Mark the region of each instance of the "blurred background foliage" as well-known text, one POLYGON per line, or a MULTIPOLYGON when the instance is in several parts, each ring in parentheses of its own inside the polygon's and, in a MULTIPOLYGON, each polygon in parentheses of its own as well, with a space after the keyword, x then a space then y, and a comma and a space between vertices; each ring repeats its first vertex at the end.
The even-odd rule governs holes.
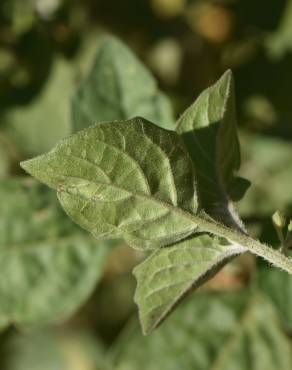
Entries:
POLYGON ((105 249, 72 224, 59 209, 50 191, 25 179, 18 165, 19 161, 48 150, 60 139, 72 132, 69 102, 89 66, 104 34, 111 33, 117 35, 130 46, 156 77, 159 86, 171 100, 177 118, 201 91, 212 83, 229 67, 234 71, 236 85, 238 121, 242 152, 242 175, 252 180, 252 186, 238 208, 249 230, 264 241, 277 245, 277 238, 271 222, 271 214, 279 208, 292 217, 292 0, 286 0, 65 0, 0 0, 0 263, 2 273, 0 293, 0 367, 4 370, 43 370, 160 369, 282 369, 292 369, 292 278, 249 256, 242 256, 223 270, 180 309, 153 335, 144 339, 137 325, 137 316, 132 299, 135 285, 130 269, 143 257, 122 244, 110 247, 105 265, 101 261, 105 260, 105 249), (49 324, 40 317, 41 328, 20 325, 21 312, 30 312, 36 289, 44 290, 42 306, 58 321, 71 314, 69 320, 49 324), (24 281, 21 274, 25 269, 24 258, 38 260, 38 270, 29 271, 29 281, 24 281), (48 290, 45 283, 65 261, 70 265, 48 290), (45 251, 59 244, 63 245, 65 257, 45 251), (86 256, 80 252, 84 244, 89 244, 91 249, 86 256), (21 253, 18 264, 10 257, 14 253, 21 253), (67 300, 62 308, 58 303, 65 295, 67 300), (11 314, 8 325, 4 312, 11 314), (77 235, 72 244, 67 237, 77 235), (20 307, 15 308, 21 294, 20 307))

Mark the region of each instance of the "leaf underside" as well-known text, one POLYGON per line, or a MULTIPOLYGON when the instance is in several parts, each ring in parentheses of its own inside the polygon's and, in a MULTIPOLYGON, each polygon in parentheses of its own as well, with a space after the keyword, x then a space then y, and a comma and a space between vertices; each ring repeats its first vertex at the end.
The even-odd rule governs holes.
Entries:
POLYGON ((239 200, 243 196, 249 185, 248 181, 234 176, 235 172, 238 171, 240 164, 240 152, 239 143, 237 135, 236 123, 234 89, 234 85, 231 71, 227 71, 214 85, 204 91, 198 98, 193 105, 189 107, 177 122, 177 132, 182 135, 194 163, 196 174, 197 185, 200 207, 212 217, 230 226, 242 229, 243 226, 234 210, 231 199, 239 200))
POLYGON ((89 231, 97 238, 113 238, 122 237, 132 246, 141 249, 153 249, 176 242, 193 233, 197 227, 186 215, 196 211, 197 205, 192 164, 180 138, 176 133, 162 129, 141 118, 137 118, 129 121, 99 124, 84 130, 64 140, 52 151, 36 158, 22 163, 23 168, 41 181, 57 190, 59 199, 67 214, 77 223, 89 231))
POLYGON ((172 128, 172 119, 152 78, 127 49, 114 39, 108 39, 101 47, 92 70, 73 98, 72 106, 74 127, 79 129, 87 126, 97 120, 116 121, 99 123, 89 127, 61 141, 51 152, 22 163, 22 168, 57 191, 59 201, 71 219, 100 239, 111 239, 122 238, 132 247, 142 250, 156 250, 133 271, 138 281, 135 300, 139 307, 141 324, 145 335, 157 327, 182 299, 186 295, 209 279, 232 258, 245 251, 240 247, 231 246, 217 238, 201 234, 204 230, 204 221, 221 223, 244 232, 244 227, 233 207, 232 200, 240 200, 248 186, 248 181, 235 176, 240 164, 240 155, 235 118, 235 107, 232 75, 230 71, 226 72, 216 84, 202 93, 194 104, 182 115, 177 125, 177 133, 155 125, 143 118, 135 118, 122 121, 136 114, 143 115, 162 126, 172 128), (115 58, 119 51, 120 59, 115 58))
POLYGON ((197 236, 175 244, 175 245, 155 251, 143 262, 134 269, 134 274, 137 280, 137 286, 135 294, 135 300, 139 307, 139 315, 144 334, 147 334, 157 327, 183 298, 191 291, 197 288, 213 276, 229 261, 237 255, 242 252, 240 248, 237 248, 227 245, 218 239, 207 235, 199 235, 197 236))

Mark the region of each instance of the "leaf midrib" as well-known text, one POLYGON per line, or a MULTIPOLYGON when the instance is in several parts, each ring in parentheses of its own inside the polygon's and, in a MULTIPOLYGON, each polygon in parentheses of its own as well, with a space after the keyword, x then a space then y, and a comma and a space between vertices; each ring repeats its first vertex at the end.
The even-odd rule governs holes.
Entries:
MULTIPOLYGON (((71 179, 75 179, 83 181, 87 181, 88 183, 92 183, 96 185, 109 186, 121 191, 128 193, 131 196, 141 198, 148 201, 154 202, 165 208, 167 208, 170 212, 174 212, 180 214, 181 216, 190 220, 194 223, 196 223, 196 216, 188 211, 182 208, 177 207, 171 204, 159 199, 149 195, 140 193, 135 193, 118 185, 111 183, 105 183, 101 181, 84 180, 84 179, 78 176, 67 176, 56 174, 63 178, 71 179)), ((103 202, 103 200, 97 199, 94 194, 92 197, 81 196, 80 194, 73 194, 66 190, 66 186, 63 185, 57 188, 51 187, 60 193, 65 193, 95 202, 103 202)), ((68 186, 74 189, 75 187, 74 185, 68 186)))
MULTIPOLYGON (((124 191, 136 197, 153 202, 169 210, 183 218, 189 220, 194 226, 193 233, 198 227, 202 232, 206 232, 226 239, 232 244, 242 248, 242 253, 248 251, 248 250, 257 255, 262 257, 291 274, 292 272, 292 265, 291 263, 292 259, 283 255, 269 246, 264 244, 257 240, 252 238, 246 233, 231 229, 224 225, 213 220, 206 219, 202 214, 194 214, 182 208, 177 207, 161 200, 145 194, 135 193, 116 185, 110 185, 119 190, 124 191)), ((109 186, 109 184, 99 182, 97 185, 109 186)), ((60 193, 64 192, 64 187, 57 189, 60 193)), ((61 177, 70 178, 70 176, 64 176, 62 173, 61 177)), ((80 180, 85 181, 79 177, 74 177, 80 180)), ((91 200, 98 202, 97 198, 91 200)), ((93 181, 87 180, 86 181, 92 182, 93 181)), ((71 194, 74 196, 77 194, 71 194)), ((71 195, 69 192, 67 194, 71 195)))
MULTIPOLYGON (((225 226, 214 221, 210 221, 205 219, 198 214, 194 214, 182 208, 177 207, 169 203, 163 201, 159 199, 146 194, 135 193, 115 184, 110 184, 99 181, 94 182, 90 180, 85 180, 91 183, 93 183, 97 185, 110 186, 118 190, 126 192, 134 197, 140 198, 147 201, 154 202, 161 206, 178 215, 192 222, 195 226, 194 230, 199 227, 201 227, 203 232, 209 232, 215 235, 229 239, 237 243, 242 243, 244 238, 250 244, 251 240, 254 241, 254 240, 246 235, 239 233, 230 229, 225 226)), ((55 189, 60 193, 66 193, 70 195, 82 197, 79 195, 69 193, 71 192, 66 191, 66 187, 63 185, 55 189)), ((56 175, 58 176, 68 178, 76 179, 84 181, 84 179, 80 177, 76 176, 66 176, 62 175, 56 175)), ((84 196, 84 199, 93 201, 94 202, 103 202, 100 200, 96 199, 93 194, 92 198, 88 197, 88 198, 84 196)), ((74 188, 74 185, 71 186, 74 188)))

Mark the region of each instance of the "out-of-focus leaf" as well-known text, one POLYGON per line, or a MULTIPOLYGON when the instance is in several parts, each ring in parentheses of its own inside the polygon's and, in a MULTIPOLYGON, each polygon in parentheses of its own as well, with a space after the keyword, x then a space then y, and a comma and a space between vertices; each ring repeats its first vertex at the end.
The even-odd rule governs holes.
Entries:
POLYGON ((11 27, 13 32, 16 36, 20 36, 31 29, 36 19, 34 11, 34 3, 29 1, 15 0, 9 0, 8 4, 4 4, 4 13, 9 19, 11 23, 11 27))
POLYGON ((9 172, 10 162, 9 157, 9 153, 7 152, 7 148, 5 144, 2 142, 1 133, 0 134, 0 179, 1 179, 7 176, 9 172))
POLYGON ((150 255, 147 259, 134 269, 134 274, 137 280, 137 287, 135 295, 135 300, 139 307, 139 314, 144 334, 147 334, 160 324, 161 322, 188 293, 197 288, 212 277, 232 258, 243 250, 225 244, 217 238, 213 238, 207 235, 200 235, 166 248, 163 248, 150 255))
POLYGON ((274 138, 257 135, 247 136, 243 136, 243 162, 242 171, 243 175, 253 179, 253 184, 243 200, 239 203, 238 208, 242 216, 247 217, 251 216, 256 212, 256 216, 267 215, 271 216, 276 209, 285 209, 292 201, 291 185, 292 181, 292 147, 290 143, 286 141, 274 138))
POLYGON ((20 325, 40 325, 49 322, 57 322, 65 319, 73 313, 88 297, 94 288, 100 276, 108 249, 106 245, 100 244, 74 226, 62 213, 58 207, 57 202, 47 194, 41 186, 34 183, 15 179, 0 182, 0 198, 1 202, 0 221, 0 269, 1 273, 0 288, 0 325, 4 326, 12 323, 20 325))
POLYGON ((49 153, 22 163, 22 167, 29 173, 56 190, 61 204, 71 218, 98 238, 113 238, 122 237, 132 246, 139 249, 156 248, 173 243, 193 233, 197 226, 190 213, 196 211, 195 186, 191 161, 179 136, 174 132, 163 129, 141 118, 128 121, 98 124, 81 131, 64 140, 49 153))
POLYGON ((235 200, 242 198, 247 187, 245 182, 244 186, 238 186, 243 181, 239 178, 235 178, 234 174, 240 168, 240 152, 239 143, 237 135, 236 123, 234 89, 233 77, 231 71, 227 71, 219 80, 218 82, 203 92, 189 109, 187 109, 177 123, 177 132, 181 134, 188 148, 195 165, 199 201, 200 207, 213 217, 230 225, 240 224, 239 220, 233 209, 230 197, 235 194, 233 189, 236 183, 235 200))
POLYGON ((230 198, 231 196, 232 200, 237 201, 241 200, 242 197, 247 191, 251 185, 251 182, 248 180, 244 178, 238 176, 233 179, 230 190, 230 198))
POLYGON ((148 71, 126 46, 116 39, 112 37, 108 37, 101 46, 97 53, 93 66, 89 74, 75 94, 72 101, 72 121, 75 130, 84 128, 97 122, 129 119, 136 116, 140 116, 158 124, 162 127, 171 129, 174 128, 174 119, 170 104, 167 99, 158 89, 155 80, 148 71))
POLYGON ((56 62, 47 83, 38 97, 29 105, 12 109, 8 112, 5 118, 6 124, 5 124, 7 132, 11 138, 15 141, 19 148, 26 154, 32 155, 39 154, 50 149, 62 138, 69 135, 71 131, 69 116, 68 100, 72 93, 73 83, 73 71, 69 64, 60 58, 56 62))
POLYGON ((7 321, 3 318, 1 319, 0 317, 0 332, 4 331, 7 327, 7 321))
POLYGON ((258 282, 259 286, 271 299, 277 308, 284 327, 290 332, 292 332, 292 281, 291 276, 279 270, 267 268, 268 267, 261 267, 258 272, 258 282))
POLYGON ((278 59, 284 56, 287 52, 292 51, 292 24, 291 20, 292 16, 292 1, 288 0, 284 9, 281 21, 279 26, 277 30, 267 38, 266 42, 266 46, 269 53, 273 58, 278 59))
POLYGON ((0 132, 0 180, 1 180, 9 176, 13 166, 13 164, 19 160, 19 155, 18 150, 12 141, 1 131, 0 132))
POLYGON ((121 336, 113 349, 112 354, 117 370, 135 370, 141 367, 145 370, 160 369, 175 370, 179 369, 190 370, 196 369, 205 370, 215 369, 220 370, 244 370, 248 369, 263 370, 286 370, 292 367, 290 343, 279 327, 278 317, 274 308, 270 302, 260 296, 250 297, 244 292, 230 294, 198 294, 173 315, 172 319, 164 324, 159 330, 147 337, 141 335, 137 326, 127 331, 121 336))
POLYGON ((34 331, 24 334, 13 334, 5 343, 1 350, 1 368, 8 370, 97 370, 108 370, 109 368, 105 361, 104 350, 99 342, 89 334, 84 332, 68 331, 57 333, 47 331, 39 332, 34 331))

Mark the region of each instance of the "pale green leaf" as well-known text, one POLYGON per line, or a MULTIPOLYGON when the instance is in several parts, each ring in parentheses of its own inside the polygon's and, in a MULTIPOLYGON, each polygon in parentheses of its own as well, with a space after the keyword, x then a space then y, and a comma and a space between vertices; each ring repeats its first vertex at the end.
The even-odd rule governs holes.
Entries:
POLYGON ((49 153, 23 163, 21 167, 40 180, 58 191, 58 197, 64 209, 73 220, 99 238, 111 238, 124 237, 127 242, 137 248, 154 248, 173 243, 191 234, 197 229, 197 225, 191 217, 191 213, 196 211, 197 207, 192 163, 179 136, 174 132, 162 129, 141 118, 137 118, 129 121, 99 124, 81 131, 62 141, 49 153))
POLYGON ((240 152, 239 143, 237 135, 235 111, 234 85, 231 71, 227 71, 220 79, 217 83, 204 91, 190 108, 182 115, 177 124, 177 132, 181 134, 188 148, 195 165, 198 193, 200 205, 205 211, 215 218, 225 222, 229 225, 234 225, 238 224, 242 227, 230 200, 231 197, 237 200, 242 197, 247 188, 247 182, 233 176, 240 166, 240 152))
POLYGON ((23 181, 17 179, 0 182, 0 200, 1 204, 0 219, 0 268, 1 272, 0 289, 0 325, 4 326, 13 323, 19 325, 39 325, 51 322, 57 322, 68 318, 86 300, 94 288, 101 274, 108 249, 105 245, 100 245, 92 238, 77 228, 63 215, 56 202, 44 191, 43 187, 31 181, 23 181))
POLYGON ((174 128, 174 122, 173 113, 170 105, 167 99, 159 90, 154 79, 148 71, 141 63, 123 43, 114 37, 108 37, 104 41, 97 53, 92 69, 75 94, 72 100, 72 120, 75 131, 84 128, 97 122, 129 119, 136 116, 140 116, 156 123, 165 128, 174 128))
POLYGON ((235 256, 243 251, 242 249, 230 246, 216 238, 206 235, 199 235, 166 248, 163 248, 150 255, 147 259, 134 269, 134 274, 137 280, 137 287, 135 295, 135 300, 139 307, 139 315, 144 334, 147 334, 157 327, 182 299, 191 291, 197 288, 212 277, 229 261, 235 256))
POLYGON ((291 349, 291 344, 280 328, 278 318, 274 308, 269 301, 260 296, 250 297, 243 291, 230 294, 205 294, 199 293, 190 300, 174 313, 172 320, 167 321, 159 330, 146 337, 141 334, 138 325, 127 330, 121 335, 112 352, 116 370, 155 370, 160 369, 175 370, 179 369, 188 370, 245 370, 249 369, 260 370, 286 370, 292 368, 291 349))

